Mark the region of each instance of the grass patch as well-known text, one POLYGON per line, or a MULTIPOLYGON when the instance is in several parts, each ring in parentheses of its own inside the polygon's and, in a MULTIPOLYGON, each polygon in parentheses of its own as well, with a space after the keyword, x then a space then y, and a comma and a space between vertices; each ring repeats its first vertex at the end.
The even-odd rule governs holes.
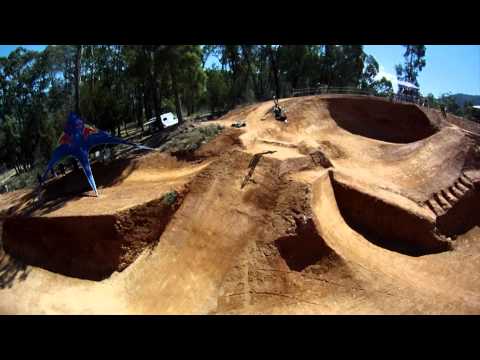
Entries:
POLYGON ((162 201, 165 205, 171 206, 172 205, 176 202, 177 198, 177 192, 175 191, 171 191, 173 192, 169 192, 164 195, 162 201))

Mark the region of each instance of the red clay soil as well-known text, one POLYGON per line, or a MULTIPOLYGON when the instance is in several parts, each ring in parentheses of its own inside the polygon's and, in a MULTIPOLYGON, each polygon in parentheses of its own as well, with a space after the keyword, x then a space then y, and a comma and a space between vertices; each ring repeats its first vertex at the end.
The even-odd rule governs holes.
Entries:
POLYGON ((94 171, 100 184, 100 198, 67 194, 72 189, 85 189, 85 183, 72 186, 65 178, 47 190, 42 206, 35 205, 34 195, 24 192, 0 196, 0 208, 6 216, 3 234, 7 255, 0 254, 0 313, 95 314, 104 313, 147 314, 480 314, 480 227, 478 216, 478 187, 480 183, 480 138, 437 116, 434 112, 412 105, 394 104, 382 99, 350 96, 315 96, 281 100, 288 116, 288 123, 276 122, 271 113, 272 101, 236 110, 213 122, 226 126, 221 135, 192 154, 193 163, 158 154, 114 164, 112 168, 97 166, 94 171), (29 273, 20 280, 10 274, 16 257, 27 260, 29 273), (245 187, 241 186, 254 155, 266 151, 274 151, 261 157, 245 187), (177 191, 182 195, 172 207, 166 206, 161 198, 169 191, 177 191), (245 121, 247 126, 239 130, 229 128, 237 120, 245 121), (78 277, 105 280, 88 282, 78 277), (56 273, 32 266, 37 264, 56 273))

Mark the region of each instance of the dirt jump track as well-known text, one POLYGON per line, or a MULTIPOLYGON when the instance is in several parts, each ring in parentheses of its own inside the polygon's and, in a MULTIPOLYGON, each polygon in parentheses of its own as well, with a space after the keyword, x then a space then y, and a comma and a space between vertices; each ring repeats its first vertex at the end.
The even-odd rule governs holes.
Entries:
POLYGON ((281 104, 287 111, 288 123, 274 120, 271 101, 236 109, 217 120, 195 125, 201 127, 215 122, 226 127, 215 139, 183 157, 154 152, 108 164, 96 164, 93 170, 99 186, 100 198, 91 196, 84 178, 74 173, 50 182, 40 194, 26 189, 0 196, 0 222, 3 248, 0 253, 0 314, 480 314, 480 136, 472 125, 411 104, 400 104, 370 97, 330 95, 282 99, 281 104), (242 120, 247 126, 236 130, 229 125, 242 120))

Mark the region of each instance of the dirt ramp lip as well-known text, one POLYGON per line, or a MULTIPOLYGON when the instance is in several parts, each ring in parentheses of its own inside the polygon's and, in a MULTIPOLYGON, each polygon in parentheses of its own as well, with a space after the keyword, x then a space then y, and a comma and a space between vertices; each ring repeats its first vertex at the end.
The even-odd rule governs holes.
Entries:
POLYGON ((427 116, 427 115, 416 106, 412 104, 399 104, 380 99, 345 97, 324 98, 331 116, 338 126, 354 134, 382 141, 396 143, 409 143, 421 140, 430 136, 439 130, 427 116))
POLYGON ((14 216, 6 218, 3 227, 3 240, 5 252, 28 264, 40 267, 56 273, 78 278, 98 281, 107 278, 115 271, 121 271, 131 264, 147 246, 155 244, 158 240, 173 214, 178 207, 181 200, 172 201, 169 197, 166 196, 115 214, 86 216, 64 216, 42 217, 14 216))
POLYGON ((411 256, 419 256, 441 252, 451 249, 451 244, 438 234, 435 223, 432 219, 425 218, 416 213, 382 197, 378 197, 371 191, 363 191, 358 187, 343 181, 332 172, 330 172, 330 179, 339 211, 348 226, 363 236, 372 243, 383 248, 411 256))

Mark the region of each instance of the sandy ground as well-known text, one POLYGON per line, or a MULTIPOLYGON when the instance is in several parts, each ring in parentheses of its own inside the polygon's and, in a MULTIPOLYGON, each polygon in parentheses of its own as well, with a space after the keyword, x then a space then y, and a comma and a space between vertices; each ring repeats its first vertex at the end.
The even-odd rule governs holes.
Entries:
MULTIPOLYGON (((333 96, 316 96, 281 100, 288 114, 288 123, 277 122, 271 113, 273 102, 260 103, 236 110, 215 121, 229 128, 211 143, 203 145, 197 153, 202 154, 197 162, 148 157, 118 171, 113 180, 100 187, 100 199, 82 195, 62 201, 60 206, 28 215, 55 218, 114 213, 143 203, 170 190, 186 186, 188 190, 182 203, 162 233, 156 246, 145 249, 130 266, 102 281, 77 279, 22 263, 2 251, 0 255, 0 313, 9 314, 476 314, 480 312, 480 230, 478 219, 466 222, 461 219, 478 216, 469 201, 477 196, 478 142, 476 135, 440 118, 438 114, 410 105, 401 105, 359 97, 333 96), (415 248, 421 237, 429 237, 448 242, 450 250, 436 252, 428 250, 420 256, 394 250, 388 244, 404 240, 415 248), (334 180, 370 195, 367 206, 347 219, 343 212, 358 199, 342 199, 335 187, 334 180), (240 188, 255 153, 276 151, 261 157, 247 186, 240 188), (410 235, 402 222, 405 217, 425 227, 410 235), (229 127, 237 120, 245 121, 247 126, 238 131, 229 127), (440 220, 452 225, 447 235, 438 226, 440 220), (356 220, 380 231, 372 233, 357 225, 356 220), (379 212, 382 204, 399 218, 379 212), (436 213, 437 206, 444 207, 441 214, 436 213), (434 200, 433 208, 426 204, 434 200)), ((29 192, 21 191, 0 196, 0 212, 22 211, 29 192)))

